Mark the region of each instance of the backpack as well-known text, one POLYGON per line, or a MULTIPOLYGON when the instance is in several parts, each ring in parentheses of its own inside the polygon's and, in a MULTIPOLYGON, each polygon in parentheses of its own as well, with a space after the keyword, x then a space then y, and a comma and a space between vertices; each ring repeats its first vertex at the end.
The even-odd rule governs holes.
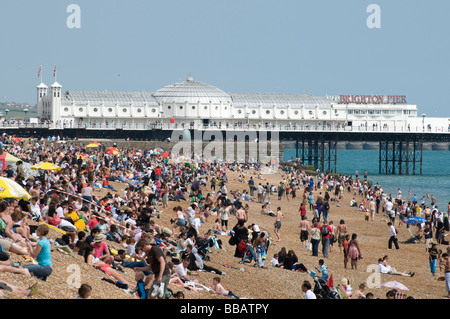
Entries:
POLYGON ((323 225, 322 228, 321 233, 323 237, 328 236, 329 232, 328 226, 327 225, 323 225))

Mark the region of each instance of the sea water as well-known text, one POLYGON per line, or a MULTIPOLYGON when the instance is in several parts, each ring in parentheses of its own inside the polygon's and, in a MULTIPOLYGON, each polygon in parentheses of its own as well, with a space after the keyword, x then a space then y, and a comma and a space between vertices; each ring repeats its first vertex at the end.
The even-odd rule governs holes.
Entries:
MULTIPOLYGON (((337 149, 337 172, 341 174, 354 176, 357 170, 361 179, 365 170, 368 174, 368 179, 372 181, 374 185, 377 183, 384 188, 385 193, 390 194, 394 197, 396 197, 399 187, 402 193, 402 197, 407 200, 411 200, 413 195, 417 195, 419 202, 422 196, 425 196, 425 203, 430 206, 431 200, 426 197, 427 193, 436 198, 436 204, 440 210, 447 210, 447 206, 450 201, 450 151, 423 151, 422 171, 422 175, 382 175, 378 174, 379 166, 379 150, 347 150, 337 149), (408 194, 411 187, 411 195, 408 194)), ((283 156, 284 162, 297 154, 294 149, 285 149, 283 156)))

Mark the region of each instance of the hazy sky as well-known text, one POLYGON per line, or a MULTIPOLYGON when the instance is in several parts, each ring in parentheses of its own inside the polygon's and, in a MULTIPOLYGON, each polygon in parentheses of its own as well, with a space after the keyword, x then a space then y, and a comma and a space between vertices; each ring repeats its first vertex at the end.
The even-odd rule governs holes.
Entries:
POLYGON ((195 80, 211 84, 227 92, 308 93, 318 96, 348 94, 407 95, 407 103, 419 105, 419 114, 450 117, 449 98, 450 56, 449 29, 450 0, 423 1, 409 0, 318 0, 314 1, 288 0, 158 0, 127 1, 103 0, 78 1, 24 0, 0 2, 0 101, 10 101, 36 103, 36 87, 40 82, 36 74, 41 64, 44 83, 50 85, 53 81, 53 67, 57 65, 57 79, 64 90, 99 90, 154 91, 166 85, 185 80, 190 72, 195 80), (377 4, 381 10, 381 28, 368 28, 366 19, 371 15, 366 8, 371 4, 377 4), (80 28, 69 28, 66 21, 72 13, 66 10, 71 3, 80 7, 80 28))

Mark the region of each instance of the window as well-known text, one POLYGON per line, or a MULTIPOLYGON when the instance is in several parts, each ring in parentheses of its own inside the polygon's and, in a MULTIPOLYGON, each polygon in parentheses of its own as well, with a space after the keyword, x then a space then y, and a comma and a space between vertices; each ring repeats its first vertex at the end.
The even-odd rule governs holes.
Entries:
POLYGON ((323 111, 323 115, 327 115, 327 111, 323 111))
POLYGON ((270 110, 266 110, 266 114, 270 114, 270 110))
POLYGON ((84 110, 84 109, 80 107, 79 110, 79 112, 83 112, 84 110))
POLYGON ((170 104, 168 107, 169 111, 171 108, 170 104))
POLYGON ((284 110, 281 110, 280 113, 282 115, 284 115, 285 111, 284 113, 284 110))
POLYGON ((93 111, 96 112, 98 111, 98 108, 94 108, 93 111))
POLYGON ((179 106, 180 111, 182 108, 183 110, 183 106, 179 106))
POLYGON ((68 106, 67 108, 66 106, 64 109, 65 112, 68 112, 69 110, 68 106))
POLYGON ((194 111, 196 107, 194 106, 192 106, 192 108, 194 111))
POLYGON ((108 112, 112 112, 114 110, 112 108, 108 108, 108 112))
POLYGON ((141 113, 142 109, 140 108, 138 108, 137 111, 139 113, 141 113))
POLYGON ((153 108, 151 111, 153 113, 157 112, 155 111, 157 110, 153 108))
POLYGON ((125 108, 123 108, 123 112, 126 113, 127 111, 127 109, 125 108))
POLYGON ((296 115, 300 114, 299 113, 298 110, 294 111, 295 116, 296 115))
POLYGON ((256 110, 252 110, 252 114, 256 114, 256 110))
POLYGON ((309 115, 313 115, 313 111, 311 110, 307 113, 309 113, 309 115))

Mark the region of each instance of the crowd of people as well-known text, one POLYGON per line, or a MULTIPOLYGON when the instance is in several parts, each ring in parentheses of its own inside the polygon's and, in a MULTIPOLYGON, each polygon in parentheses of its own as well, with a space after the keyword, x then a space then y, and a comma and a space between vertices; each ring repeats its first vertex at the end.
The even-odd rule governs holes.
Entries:
MULTIPOLYGON (((448 255, 437 250, 431 239, 433 231, 438 244, 445 243, 444 229, 448 231, 448 212, 441 213, 435 206, 429 207, 413 198, 412 202, 403 201, 400 190, 396 198, 386 195, 379 185, 368 185, 366 173, 363 180, 342 175, 336 177, 319 171, 313 176, 291 166, 284 167, 278 185, 267 182, 260 174, 239 176, 239 181, 248 187, 248 192, 228 189, 229 172, 259 171, 259 164, 206 162, 197 159, 176 161, 154 150, 119 149, 115 146, 74 144, 52 139, 46 141, 27 139, 19 139, 3 134, 0 140, 0 156, 2 175, 15 180, 31 195, 30 199, 5 198, 0 203, 0 272, 10 272, 45 280, 54 273, 50 246, 54 245, 62 252, 81 256, 86 264, 114 278, 105 280, 139 298, 184 298, 183 292, 170 289, 174 285, 188 289, 206 289, 231 298, 240 298, 222 286, 219 278, 227 273, 209 264, 212 249, 225 249, 224 240, 236 248, 234 255, 242 263, 252 263, 257 268, 275 267, 307 273, 328 283, 330 279, 326 261, 336 244, 346 267, 356 270, 363 253, 356 233, 351 233, 343 218, 336 226, 330 217, 331 203, 341 205, 345 191, 361 199, 359 205, 354 198, 350 206, 366 212, 366 221, 374 221, 375 216, 386 216, 390 230, 388 248, 399 248, 396 233, 409 216, 423 216, 427 222, 418 225, 418 232, 424 235, 432 273, 435 274, 437 262, 445 268, 448 263, 448 255), (300 243, 303 250, 309 250, 312 256, 319 257, 317 265, 306 265, 300 261, 294 250, 283 247, 266 263, 268 248, 283 242, 283 223, 284 213, 281 205, 272 211, 271 201, 298 201, 300 243), (251 222, 249 201, 261 203, 261 214, 273 217, 273 232, 251 222), (59 166, 59 170, 31 171, 27 163, 49 162, 59 166), (195 276, 200 270, 217 274, 212 283, 201 283, 195 276), (23 255, 33 262, 24 266, 11 260, 10 254, 23 255), (134 281, 124 276, 124 268, 134 269, 135 273, 134 281), (172 216, 169 226, 158 222, 162 214, 172 216), (55 229, 62 234, 58 239, 49 239, 47 234, 55 229), (19 159, 13 164, 2 157, 7 152, 19 159), (126 186, 121 192, 117 192, 111 182, 119 182, 126 186), (201 227, 207 220, 214 220, 213 226, 205 230, 201 227), (98 189, 107 190, 100 197, 98 189)), ((387 265, 385 258, 379 265, 379 272, 413 277, 414 273, 399 272, 387 265)), ((6 287, 31 296, 36 294, 37 284, 23 288, 4 283, 6 287)), ((85 283, 80 287, 78 299, 92 296, 92 288, 85 283)), ((311 298, 311 284, 305 281, 302 287, 306 297, 311 298)), ((361 285, 353 297, 366 298, 361 285)), ((446 278, 447 286, 450 296, 450 278, 446 278)))

